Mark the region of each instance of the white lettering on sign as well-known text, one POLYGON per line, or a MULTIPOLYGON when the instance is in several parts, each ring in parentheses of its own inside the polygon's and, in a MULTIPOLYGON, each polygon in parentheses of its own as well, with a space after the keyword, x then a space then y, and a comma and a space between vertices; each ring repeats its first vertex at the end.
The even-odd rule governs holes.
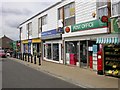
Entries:
POLYGON ((80 30, 89 28, 94 27, 94 23, 93 22, 89 22, 87 23, 81 24, 74 26, 73 25, 73 30, 80 30))

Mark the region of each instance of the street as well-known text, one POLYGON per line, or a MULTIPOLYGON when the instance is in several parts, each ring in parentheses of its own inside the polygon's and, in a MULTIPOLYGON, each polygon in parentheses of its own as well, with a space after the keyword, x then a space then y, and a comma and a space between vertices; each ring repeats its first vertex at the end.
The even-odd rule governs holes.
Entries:
POLYGON ((41 72, 33 69, 24 65, 13 61, 7 58, 6 59, 5 58, 3 62, 2 60, 2 88, 80 88, 80 87, 67 82, 54 77, 41 72))

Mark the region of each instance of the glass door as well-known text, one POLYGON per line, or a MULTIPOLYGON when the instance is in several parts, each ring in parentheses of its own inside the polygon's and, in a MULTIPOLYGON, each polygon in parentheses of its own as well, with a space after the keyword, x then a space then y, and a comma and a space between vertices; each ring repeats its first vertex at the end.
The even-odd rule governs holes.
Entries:
POLYGON ((87 68, 87 45, 86 41, 80 41, 80 61, 81 67, 87 68))

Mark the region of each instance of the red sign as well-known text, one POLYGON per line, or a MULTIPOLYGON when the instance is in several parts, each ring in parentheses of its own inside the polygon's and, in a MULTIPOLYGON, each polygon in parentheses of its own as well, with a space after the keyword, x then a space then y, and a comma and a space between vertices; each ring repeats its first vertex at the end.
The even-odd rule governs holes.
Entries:
POLYGON ((102 16, 101 21, 104 22, 108 22, 108 17, 106 16, 102 16))
POLYGON ((66 27, 65 30, 67 33, 70 32, 70 28, 68 27, 66 27))

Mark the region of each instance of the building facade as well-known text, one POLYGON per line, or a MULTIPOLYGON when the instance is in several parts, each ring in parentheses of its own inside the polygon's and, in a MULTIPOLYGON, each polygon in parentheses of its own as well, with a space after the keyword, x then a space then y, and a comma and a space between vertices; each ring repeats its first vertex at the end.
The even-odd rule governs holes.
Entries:
MULTIPOLYGON (((104 0, 104 2, 102 2, 98 0, 81 1, 73 0, 61 0, 63 1, 57 3, 46 9, 34 16, 22 23, 19 27, 21 30, 21 51, 24 53, 29 53, 34 54, 34 51, 37 51, 37 53, 42 53, 42 57, 44 60, 70 65, 75 65, 84 68, 90 68, 96 71, 102 72, 109 71, 109 70, 105 69, 108 67, 104 64, 108 61, 104 58, 112 58, 110 57, 105 56, 105 47, 109 46, 116 46, 118 49, 118 53, 120 49, 119 43, 120 43, 119 37, 120 33, 120 8, 120 0, 104 0)), ((118 67, 116 70, 120 70, 120 69, 119 65, 115 66, 118 67)), ((112 64, 112 60, 107 62, 112 64)), ((117 59, 119 59, 119 54, 117 59)), ((119 61, 118 62, 116 61, 118 65, 119 61)))

